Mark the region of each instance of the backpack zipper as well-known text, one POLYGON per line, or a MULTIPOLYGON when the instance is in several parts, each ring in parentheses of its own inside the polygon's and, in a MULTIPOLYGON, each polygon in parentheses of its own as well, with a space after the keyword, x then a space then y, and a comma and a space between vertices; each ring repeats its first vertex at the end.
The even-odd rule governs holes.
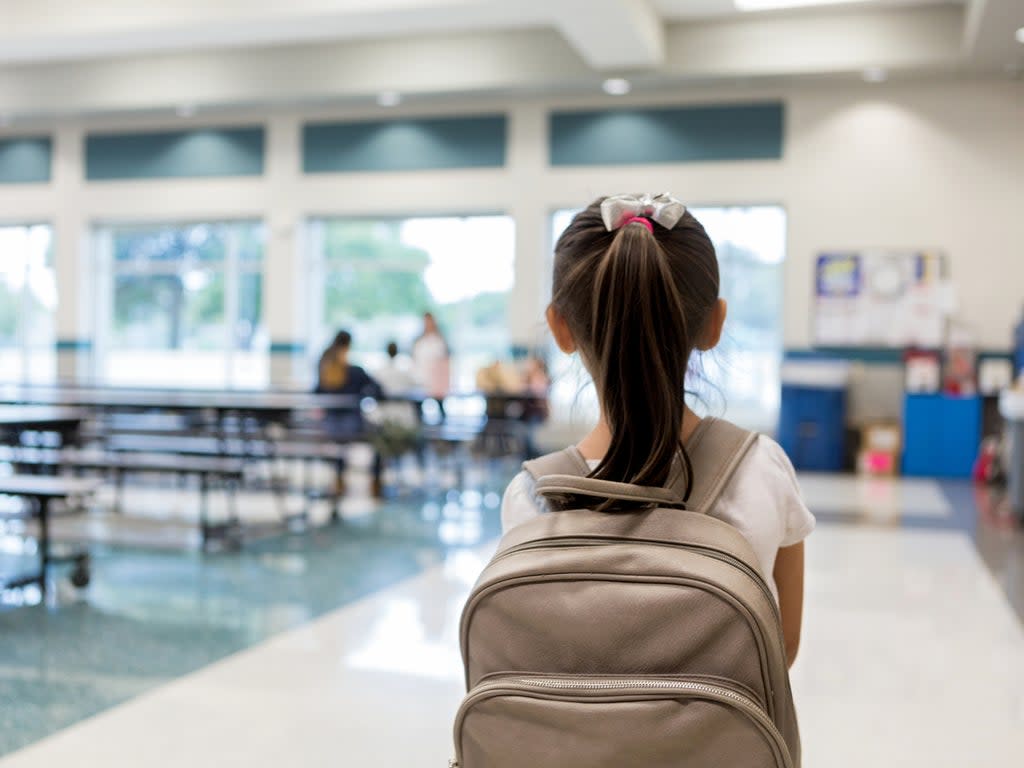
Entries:
MULTIPOLYGON (((656 690, 676 690, 702 694, 713 699, 726 698, 746 714, 756 720, 777 744, 785 744, 784 740, 773 722, 762 707, 746 696, 723 686, 694 681, 635 679, 612 679, 604 681, 582 681, 563 679, 522 678, 516 681, 522 686, 560 690, 601 690, 625 688, 634 688, 656 690)), ((783 763, 790 765, 789 754, 783 753, 783 763)))
POLYGON ((550 549, 562 547, 579 547, 621 544, 640 544, 676 548, 700 553, 736 567, 752 578, 758 585, 767 598, 777 618, 781 621, 777 603, 762 575, 742 560, 718 549, 696 545, 673 543, 647 539, 619 539, 583 536, 527 542, 511 548, 497 555, 491 562, 496 562, 510 555, 538 549, 550 549))
MULTIPOLYGON (((729 688, 697 681, 674 680, 670 679, 609 678, 597 680, 583 680, 566 678, 508 677, 479 685, 467 695, 460 710, 460 715, 465 712, 470 703, 506 686, 531 688, 540 691, 598 691, 630 688, 652 691, 677 691, 697 694, 711 700, 731 704, 756 721, 777 748, 784 768, 791 768, 792 764, 785 741, 775 725, 763 708, 750 698, 729 688)), ((449 763, 449 768, 459 768, 458 758, 453 758, 449 763)))
MULTIPOLYGON (((733 564, 749 574, 752 570, 741 561, 725 553, 709 548, 668 543, 657 541, 638 539, 626 542, 616 539, 608 540, 597 537, 576 537, 560 541, 571 546, 597 546, 620 543, 633 543, 650 544, 700 552, 720 561, 733 564)), ((460 629, 463 660, 467 670, 466 675, 467 686, 469 685, 468 658, 466 643, 466 620, 471 610, 482 598, 483 592, 476 592, 464 608, 460 629)), ((776 618, 777 636, 780 648, 784 648, 780 615, 778 606, 762 578, 758 574, 754 580, 759 584, 768 597, 776 618)), ((492 562, 508 555, 534 549, 558 548, 559 544, 548 541, 527 543, 501 553, 492 562)), ((775 716, 773 696, 774 686, 770 678, 765 676, 765 689, 769 704, 768 711, 771 717, 775 716)), ((488 584, 484 592, 488 593, 512 582, 517 583, 523 581, 525 577, 506 578, 488 584)), ((763 643, 767 646, 767 637, 761 632, 760 636, 763 643)), ((768 674, 762 667, 762 675, 768 674)))
MULTIPOLYGON (((742 683, 715 675, 690 674, 680 675, 664 674, 657 677, 658 681, 670 681, 705 684, 712 687, 728 689, 746 698, 763 710, 767 709, 758 701, 759 695, 742 683)), ((517 678, 513 676, 519 674, 529 680, 566 680, 566 673, 520 673, 496 672, 484 676, 477 681, 476 688, 499 682, 517 678)), ((571 678, 582 683, 591 680, 602 682, 611 679, 608 674, 600 675, 574 674, 571 678)), ((614 676, 615 680, 643 679, 634 672, 614 676)))

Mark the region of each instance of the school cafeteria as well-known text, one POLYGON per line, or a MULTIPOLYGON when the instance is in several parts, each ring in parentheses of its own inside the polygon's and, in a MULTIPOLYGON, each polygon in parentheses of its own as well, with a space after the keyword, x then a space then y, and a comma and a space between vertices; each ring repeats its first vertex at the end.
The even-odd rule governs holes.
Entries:
POLYGON ((1024 764, 1024 0, 99 0, 0 0, 0 768, 320 767, 592 768, 1004 768, 1024 764))

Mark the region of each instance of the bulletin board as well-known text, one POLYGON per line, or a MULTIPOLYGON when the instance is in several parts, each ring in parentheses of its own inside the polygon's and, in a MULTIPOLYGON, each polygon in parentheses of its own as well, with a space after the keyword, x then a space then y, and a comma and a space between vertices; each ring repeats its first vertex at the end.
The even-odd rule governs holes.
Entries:
POLYGON ((937 252, 915 251, 865 250, 861 251, 822 253, 817 257, 813 314, 813 338, 817 346, 902 348, 912 346, 931 348, 941 347, 944 343, 947 317, 951 313, 953 300, 943 255, 937 252))

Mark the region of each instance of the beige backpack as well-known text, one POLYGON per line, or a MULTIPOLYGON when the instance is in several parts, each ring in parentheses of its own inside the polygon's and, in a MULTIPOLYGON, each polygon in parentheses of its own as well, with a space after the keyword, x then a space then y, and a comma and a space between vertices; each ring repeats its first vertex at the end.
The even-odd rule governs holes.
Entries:
POLYGON ((472 592, 462 615, 461 642, 468 691, 455 721, 456 758, 450 765, 471 768, 799 768, 800 746, 778 607, 759 570, 754 552, 737 529, 706 514, 715 504, 757 436, 723 421, 706 418, 687 442, 695 482, 685 510, 680 508, 685 475, 678 463, 668 488, 651 488, 587 479, 590 469, 575 447, 524 464, 552 510, 567 495, 647 501, 654 505, 649 511, 612 514, 574 508, 542 515, 507 532, 472 592))

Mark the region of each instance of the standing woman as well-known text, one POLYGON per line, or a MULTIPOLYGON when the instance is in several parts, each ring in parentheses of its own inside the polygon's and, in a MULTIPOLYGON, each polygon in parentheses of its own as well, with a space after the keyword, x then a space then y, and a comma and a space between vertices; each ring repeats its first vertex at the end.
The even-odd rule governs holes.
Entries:
POLYGON ((437 400, 444 417, 443 400, 450 390, 450 349, 440 330, 433 313, 426 312, 424 316, 424 331, 414 342, 412 352, 414 370, 418 383, 423 389, 426 395, 437 400))

